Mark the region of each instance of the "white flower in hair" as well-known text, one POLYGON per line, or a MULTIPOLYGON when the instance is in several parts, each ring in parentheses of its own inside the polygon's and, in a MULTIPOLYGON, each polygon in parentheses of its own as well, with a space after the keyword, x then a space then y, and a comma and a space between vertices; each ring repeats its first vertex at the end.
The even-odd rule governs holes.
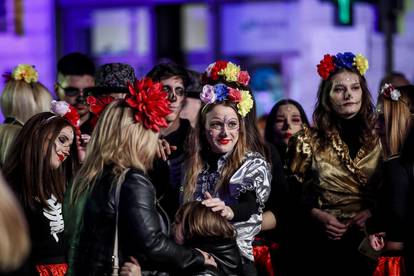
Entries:
POLYGON ((70 107, 68 103, 64 101, 59 101, 53 100, 51 103, 51 109, 54 114, 64 117, 63 116, 70 111, 70 107))
POLYGON ((207 77, 211 77, 211 71, 214 66, 215 66, 216 62, 212 62, 214 63, 209 64, 205 71, 207 77))
POLYGON ((395 89, 392 91, 391 90, 391 94, 390 96, 393 101, 398 101, 401 96, 401 92, 400 94, 399 90, 395 89))
POLYGON ((399 90, 394 88, 392 84, 386 83, 383 87, 380 92, 380 94, 384 95, 384 97, 388 98, 394 101, 398 101, 401 96, 401 94, 399 90))

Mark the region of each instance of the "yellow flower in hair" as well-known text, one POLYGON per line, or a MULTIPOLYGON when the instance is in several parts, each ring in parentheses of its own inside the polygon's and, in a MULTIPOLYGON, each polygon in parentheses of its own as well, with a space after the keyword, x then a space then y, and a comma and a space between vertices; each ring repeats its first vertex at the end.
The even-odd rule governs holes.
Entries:
POLYGON ((236 82, 238 80, 238 76, 240 72, 240 67, 230 62, 229 61, 225 69, 223 69, 217 73, 219 74, 217 75, 221 75, 225 77, 226 81, 232 82, 236 82))
POLYGON ((34 83, 38 81, 38 73, 32 65, 24 64, 20 64, 13 70, 12 77, 13 79, 18 80, 23 80, 28 83, 34 83))
POLYGON ((366 71, 367 71, 369 67, 368 60, 361 54, 357 54, 354 58, 353 64, 357 69, 360 73, 362 75, 364 75, 366 71))
POLYGON ((242 90, 240 91, 241 95, 241 99, 239 103, 237 105, 238 109, 238 113, 243 117, 244 117, 249 113, 253 106, 253 101, 252 97, 249 92, 250 91, 242 90))

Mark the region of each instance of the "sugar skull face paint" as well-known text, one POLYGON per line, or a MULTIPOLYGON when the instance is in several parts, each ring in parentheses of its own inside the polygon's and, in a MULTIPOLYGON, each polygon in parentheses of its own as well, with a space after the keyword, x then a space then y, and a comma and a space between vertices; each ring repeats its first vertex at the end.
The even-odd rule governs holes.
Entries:
POLYGON ((362 90, 358 75, 354 73, 345 71, 338 74, 332 77, 332 82, 333 84, 329 96, 332 107, 339 117, 346 119, 349 119, 355 116, 359 112, 361 108, 362 98, 362 90))
POLYGON ((232 151, 238 140, 239 136, 240 124, 239 119, 235 110, 229 106, 221 105, 216 105, 213 109, 206 114, 206 124, 205 122, 206 137, 212 151, 216 153, 226 153, 232 151))
POLYGON ((67 126, 63 128, 62 129, 54 142, 51 158, 51 164, 52 168, 56 169, 59 168, 64 161, 70 154, 70 148, 73 142, 74 138, 74 133, 72 127, 68 126, 67 126))
POLYGON ((279 107, 277 111, 274 127, 276 139, 276 142, 281 141, 287 145, 289 140, 291 136, 295 134, 302 129, 302 121, 300 112, 297 107, 292 104, 284 104, 279 107))

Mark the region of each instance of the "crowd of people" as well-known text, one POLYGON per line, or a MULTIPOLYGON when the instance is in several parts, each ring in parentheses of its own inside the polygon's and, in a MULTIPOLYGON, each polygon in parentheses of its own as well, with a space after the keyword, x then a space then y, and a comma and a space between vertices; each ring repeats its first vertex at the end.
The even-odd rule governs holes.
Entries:
POLYGON ((363 55, 346 52, 333 55, 327 53, 316 67, 320 80, 312 122, 308 118, 300 103, 292 99, 283 99, 273 105, 262 130, 258 123, 254 93, 249 85, 250 75, 237 64, 221 60, 212 63, 202 72, 196 72, 174 63, 158 63, 141 79, 137 79, 133 67, 123 63, 105 64, 96 69, 93 60, 81 53, 69 53, 58 61, 55 89, 56 101, 39 79, 36 68, 22 63, 8 73, 0 101, 5 120, 0 127, 0 238, 0 273, 7 275, 61 276, 66 275, 244 275, 248 276, 345 275, 414 275, 413 213, 414 157, 414 87, 402 73, 395 72, 385 77, 380 85, 375 107, 365 76, 369 62, 363 55))

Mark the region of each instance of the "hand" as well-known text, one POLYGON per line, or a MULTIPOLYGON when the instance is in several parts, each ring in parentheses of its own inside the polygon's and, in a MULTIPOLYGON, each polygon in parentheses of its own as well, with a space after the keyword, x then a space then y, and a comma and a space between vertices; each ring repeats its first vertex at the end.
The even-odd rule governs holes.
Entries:
POLYGON ((209 192, 206 192, 205 195, 206 199, 201 203, 204 205, 210 208, 214 212, 220 212, 222 216, 228 220, 232 220, 234 216, 234 214, 232 210, 229 206, 226 206, 224 201, 223 201, 219 198, 213 198, 209 192))
POLYGON ((177 147, 169 144, 167 140, 163 139, 159 139, 158 141, 158 145, 157 154, 158 158, 162 158, 165 162, 170 154, 171 156, 172 151, 178 150, 177 149, 177 147))
POLYGON ((204 263, 205 267, 206 265, 210 265, 216 267, 217 267, 217 264, 214 259, 211 255, 197 248, 195 249, 197 250, 203 255, 204 259, 204 263))
POLYGON ((138 262, 135 258, 131 256, 130 258, 131 262, 125 262, 121 268, 120 273, 121 276, 141 276, 141 268, 138 262))
POLYGON ((385 232, 379 232, 381 233, 372 234, 368 236, 370 243, 371 247, 376 251, 380 251, 384 248, 385 244, 384 240, 385 234, 385 232))
POLYGON ((369 209, 365 209, 358 213, 349 223, 355 225, 361 229, 363 229, 365 225, 366 220, 370 217, 371 217, 371 213, 369 209))
POLYGON ((86 155, 86 147, 89 142, 90 142, 91 136, 87 134, 81 134, 80 141, 77 141, 77 145, 78 157, 81 164, 84 160, 86 155))
POLYGON ((329 213, 317 208, 313 208, 311 211, 311 215, 323 224, 326 233, 329 239, 336 240, 340 240, 347 230, 349 226, 338 221, 336 217, 330 214, 329 213))

